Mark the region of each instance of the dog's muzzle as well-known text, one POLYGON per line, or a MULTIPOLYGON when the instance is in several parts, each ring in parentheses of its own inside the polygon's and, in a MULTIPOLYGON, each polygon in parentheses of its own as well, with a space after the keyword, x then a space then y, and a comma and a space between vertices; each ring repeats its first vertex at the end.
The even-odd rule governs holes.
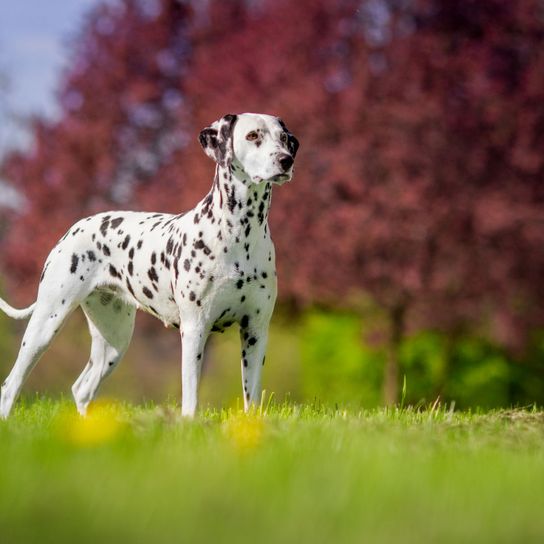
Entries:
POLYGON ((280 166, 284 173, 273 176, 270 180, 274 183, 280 185, 290 180, 292 176, 292 167, 294 163, 294 160, 292 156, 287 154, 283 154, 278 156, 278 162, 280 166))

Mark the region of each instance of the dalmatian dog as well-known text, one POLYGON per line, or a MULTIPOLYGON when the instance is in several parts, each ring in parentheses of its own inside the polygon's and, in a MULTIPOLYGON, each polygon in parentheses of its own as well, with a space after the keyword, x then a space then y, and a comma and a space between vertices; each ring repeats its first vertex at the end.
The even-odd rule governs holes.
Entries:
POLYGON ((25 309, 14 309, 0 298, 0 309, 15 319, 30 318, 16 362, 0 390, 0 417, 8 416, 26 378, 72 311, 80 305, 86 317, 92 340, 91 353, 87 364, 71 389, 79 411, 83 416, 103 381, 119 363, 129 344, 133 332, 136 310, 140 309, 159 318, 166 327, 180 328, 182 348, 182 416, 195 416, 203 352, 208 337, 212 331, 221 331, 235 323, 239 323, 241 340, 241 368, 245 410, 261 400, 260 376, 265 357, 268 329, 277 293, 274 247, 267 227, 272 188, 290 180, 299 143, 278 117, 261 114, 245 113, 238 115, 227 115, 201 131, 199 140, 207 155, 217 163, 213 185, 209 193, 188 213, 178 215, 121 211, 101 213, 78 221, 55 246, 45 262, 35 303, 25 309))

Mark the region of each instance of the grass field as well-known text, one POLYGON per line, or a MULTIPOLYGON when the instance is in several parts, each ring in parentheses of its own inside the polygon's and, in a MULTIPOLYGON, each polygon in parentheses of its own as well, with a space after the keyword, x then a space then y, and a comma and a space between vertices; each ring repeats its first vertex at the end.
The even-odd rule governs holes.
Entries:
POLYGON ((195 422, 181 421, 174 406, 97 405, 88 418, 79 418, 68 401, 39 400, 19 404, 11 419, 0 423, 0 543, 126 542, 137 543, 175 542, 342 543, 422 542, 455 543, 544 542, 544 411, 501 411, 484 414, 455 413, 443 409, 346 412, 308 406, 285 405, 264 407, 261 414, 247 416, 235 411, 202 413, 195 422))

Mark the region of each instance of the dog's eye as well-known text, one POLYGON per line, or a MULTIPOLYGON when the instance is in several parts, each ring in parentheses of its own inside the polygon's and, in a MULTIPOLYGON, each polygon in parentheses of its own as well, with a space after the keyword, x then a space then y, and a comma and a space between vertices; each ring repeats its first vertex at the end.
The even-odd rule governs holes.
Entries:
POLYGON ((246 139, 249 141, 253 141, 257 140, 259 136, 257 132, 255 131, 251 131, 246 135, 246 139))
POLYGON ((280 139, 282 143, 286 144, 288 140, 288 137, 286 133, 284 132, 282 133, 281 134, 280 139))

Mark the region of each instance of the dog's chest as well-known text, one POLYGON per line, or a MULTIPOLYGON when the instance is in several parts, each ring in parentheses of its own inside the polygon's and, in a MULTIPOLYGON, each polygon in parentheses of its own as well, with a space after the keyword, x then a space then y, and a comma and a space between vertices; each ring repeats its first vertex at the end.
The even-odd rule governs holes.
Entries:
POLYGON ((231 232, 215 224, 204 225, 194 236, 189 236, 189 243, 186 253, 181 258, 182 271, 176 280, 176 292, 179 299, 180 306, 190 312, 192 306, 205 314, 210 319, 214 320, 228 309, 228 315, 234 318, 248 306, 256 307, 274 303, 276 292, 275 264, 274 247, 268 234, 255 231, 254 235, 243 236, 233 228, 231 232))
POLYGON ((242 323, 245 316, 252 315, 257 321, 261 318, 266 319, 270 317, 275 303, 277 290, 276 276, 274 268, 274 259, 272 258, 268 266, 261 261, 251 259, 242 264, 237 260, 233 262, 229 260, 224 262, 224 272, 215 286, 208 291, 203 297, 202 303, 205 315, 212 326, 212 330, 221 332, 236 322, 242 323))

